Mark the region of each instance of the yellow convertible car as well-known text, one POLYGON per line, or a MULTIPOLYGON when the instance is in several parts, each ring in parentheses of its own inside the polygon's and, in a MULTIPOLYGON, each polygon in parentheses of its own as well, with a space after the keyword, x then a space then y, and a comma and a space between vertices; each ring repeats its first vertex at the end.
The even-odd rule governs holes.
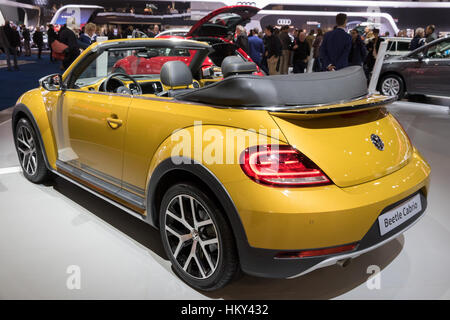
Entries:
POLYGON ((386 109, 393 97, 368 94, 364 73, 360 67, 350 67, 338 71, 307 74, 266 76, 256 75, 256 66, 238 56, 223 56, 206 43, 180 39, 125 39, 96 43, 83 52, 63 75, 51 75, 40 80, 40 87, 26 93, 19 98, 13 114, 13 130, 16 148, 25 177, 36 184, 57 175, 89 191, 160 230, 163 245, 176 274, 192 287, 202 290, 215 290, 234 280, 240 271, 261 277, 292 278, 332 264, 344 265, 352 259, 384 244, 410 228, 424 214, 429 183, 430 167, 413 145, 400 124, 386 109), (147 74, 128 68, 126 73, 114 69, 122 59, 143 61, 135 65, 155 63, 147 74), (204 67, 208 56, 216 65, 204 67))

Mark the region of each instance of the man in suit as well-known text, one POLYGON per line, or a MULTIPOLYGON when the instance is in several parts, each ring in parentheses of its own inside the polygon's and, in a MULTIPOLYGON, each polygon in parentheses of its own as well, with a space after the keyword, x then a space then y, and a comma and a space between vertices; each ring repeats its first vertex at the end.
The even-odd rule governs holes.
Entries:
POLYGON ((264 46, 263 40, 258 36, 258 29, 253 29, 250 31, 250 35, 248 38, 249 50, 249 54, 252 59, 257 65, 261 67, 262 63, 263 56, 265 51, 264 46))
POLYGON ((14 70, 19 70, 17 62, 17 48, 13 46, 14 42, 14 30, 11 28, 10 23, 7 19, 4 26, 0 27, 0 48, 1 46, 6 55, 7 65, 7 69, 8 71, 12 71, 11 65, 10 56, 13 56, 14 66, 14 70))
POLYGON ((352 38, 345 30, 347 19, 347 15, 343 13, 339 13, 336 17, 336 21, 337 27, 332 31, 326 33, 323 40, 320 50, 320 58, 321 58, 324 70, 331 71, 338 70, 347 67, 349 62, 349 56, 352 45, 352 38))

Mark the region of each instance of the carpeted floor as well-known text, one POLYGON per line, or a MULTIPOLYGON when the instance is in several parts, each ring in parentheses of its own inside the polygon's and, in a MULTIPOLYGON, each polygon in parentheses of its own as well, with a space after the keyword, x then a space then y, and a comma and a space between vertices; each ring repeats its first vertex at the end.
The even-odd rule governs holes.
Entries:
MULTIPOLYGON (((14 105, 19 97, 25 92, 31 89, 38 87, 38 80, 42 77, 49 74, 62 72, 60 71, 60 62, 50 63, 48 54, 43 55, 40 61, 34 53, 31 57, 18 57, 20 71, 8 71, 6 65, 0 64, 0 111, 14 105)), ((0 54, 0 61, 3 60, 6 64, 6 57, 4 54, 0 54)))

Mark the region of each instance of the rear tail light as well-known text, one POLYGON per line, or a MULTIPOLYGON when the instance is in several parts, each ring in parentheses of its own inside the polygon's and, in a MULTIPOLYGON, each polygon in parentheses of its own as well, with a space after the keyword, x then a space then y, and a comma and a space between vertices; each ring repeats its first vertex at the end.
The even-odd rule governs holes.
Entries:
POLYGON ((306 250, 295 252, 282 252, 278 253, 275 257, 277 259, 292 259, 301 258, 314 257, 334 254, 347 252, 355 250, 357 243, 340 246, 329 248, 320 249, 306 250))
POLYGON ((261 145, 248 148, 241 154, 241 167, 245 174, 258 183, 274 186, 283 187, 283 186, 294 187, 329 184, 331 182, 327 176, 319 169, 319 167, 304 155, 294 148, 288 145, 261 145))

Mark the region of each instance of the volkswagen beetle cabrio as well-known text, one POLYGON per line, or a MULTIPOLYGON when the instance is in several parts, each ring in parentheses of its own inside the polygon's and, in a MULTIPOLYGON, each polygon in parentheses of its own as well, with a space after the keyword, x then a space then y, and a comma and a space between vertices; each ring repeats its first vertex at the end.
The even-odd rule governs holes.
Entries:
POLYGON ((378 247, 400 235, 423 216, 427 203, 430 168, 396 119, 385 109, 393 98, 368 93, 364 73, 360 67, 351 67, 335 72, 260 77, 252 74, 256 67, 250 62, 228 56, 222 63, 223 80, 206 85, 201 70, 202 62, 213 49, 208 43, 177 39, 125 39, 96 43, 83 52, 64 74, 49 75, 40 80, 40 87, 21 95, 15 107, 12 120, 15 145, 24 176, 33 183, 40 183, 56 175, 96 195, 160 230, 162 242, 175 273, 190 286, 202 290, 214 290, 225 286, 241 272, 261 277, 292 278, 335 263, 341 264, 378 247), (194 54, 188 65, 178 60, 164 62, 159 74, 128 74, 111 72, 117 61, 135 53, 155 55, 166 50, 187 50, 194 54))

